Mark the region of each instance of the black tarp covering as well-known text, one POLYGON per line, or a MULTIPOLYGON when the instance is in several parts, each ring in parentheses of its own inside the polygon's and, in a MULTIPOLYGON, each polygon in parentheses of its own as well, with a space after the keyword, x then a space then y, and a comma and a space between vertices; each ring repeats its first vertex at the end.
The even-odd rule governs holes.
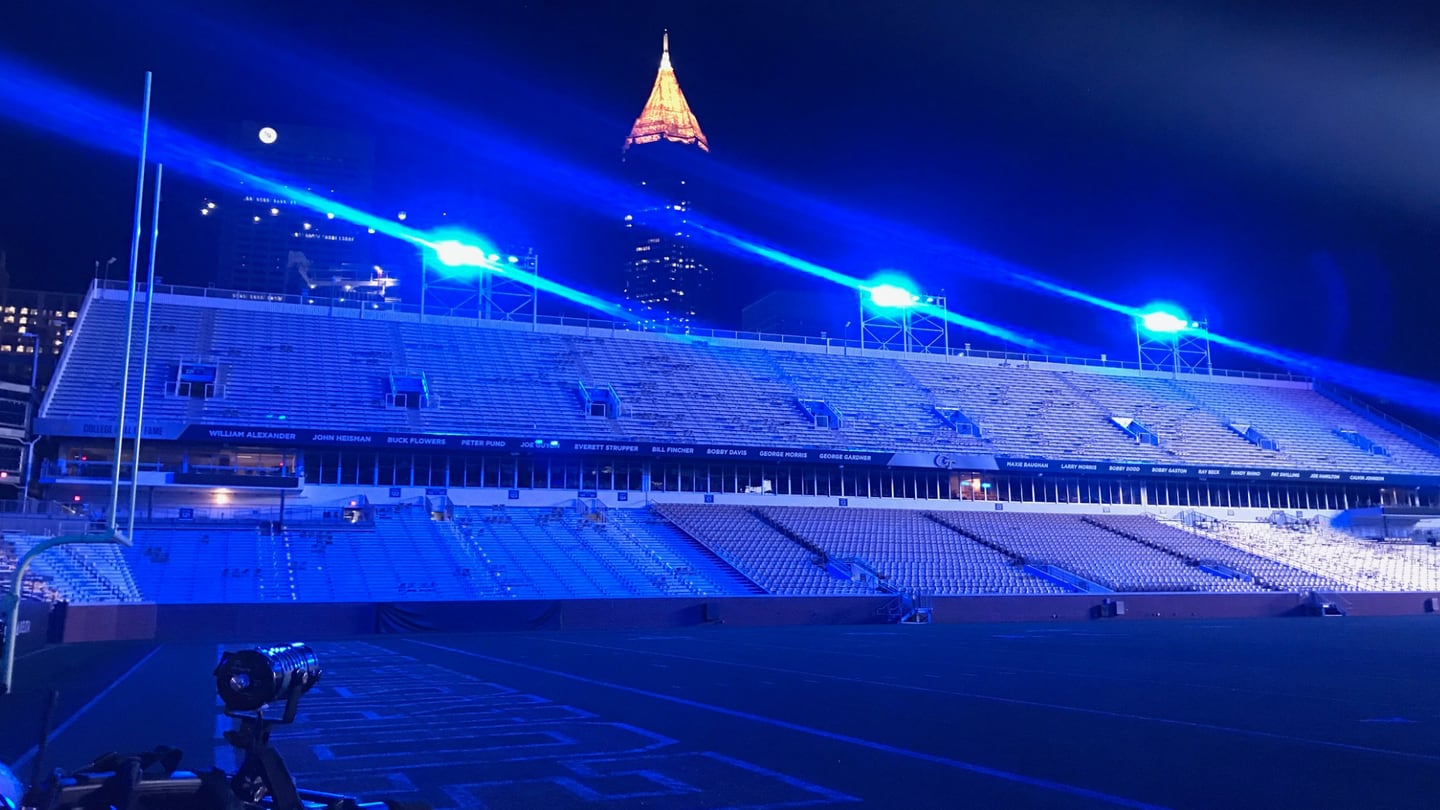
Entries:
POLYGON ((442 632, 484 632, 488 630, 543 629, 563 629, 563 602, 538 600, 506 603, 488 603, 482 615, 478 615, 475 603, 457 602, 425 603, 421 602, 380 604, 376 606, 376 632, 382 634, 395 633, 442 632))

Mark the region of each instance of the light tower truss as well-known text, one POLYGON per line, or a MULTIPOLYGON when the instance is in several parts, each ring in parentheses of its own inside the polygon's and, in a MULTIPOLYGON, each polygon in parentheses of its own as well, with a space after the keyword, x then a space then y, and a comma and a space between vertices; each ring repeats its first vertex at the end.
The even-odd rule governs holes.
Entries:
POLYGON ((421 317, 439 315, 474 319, 536 323, 538 316, 538 294, 534 285, 506 271, 513 268, 533 277, 538 276, 538 256, 532 248, 523 252, 488 255, 493 267, 450 267, 442 265, 430 254, 423 260, 420 303, 421 317))
POLYGON ((945 296, 916 295, 913 305, 897 307, 877 307, 871 300, 867 291, 861 290, 860 295, 860 348, 914 353, 932 353, 949 354, 948 311, 945 296))
POLYGON ((1208 325, 1206 321, 1192 321, 1186 329, 1171 333, 1158 333, 1147 330, 1137 322, 1136 330, 1138 363, 1141 370, 1160 371, 1175 374, 1198 374, 1209 375, 1213 373, 1211 343, 1208 337, 1208 325))

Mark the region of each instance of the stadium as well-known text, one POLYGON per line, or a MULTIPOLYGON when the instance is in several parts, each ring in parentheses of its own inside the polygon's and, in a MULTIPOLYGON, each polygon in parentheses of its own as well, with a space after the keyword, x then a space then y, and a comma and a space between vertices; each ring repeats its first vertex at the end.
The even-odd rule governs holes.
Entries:
MULTIPOLYGON (((1440 556, 1432 541, 1440 457, 1432 440, 1332 390, 1295 376, 1142 370, 1130 364, 944 350, 924 352, 789 336, 660 332, 594 321, 492 320, 204 289, 156 288, 147 365, 131 367, 128 389, 146 392, 140 463, 127 456, 120 493, 134 476, 131 545, 73 544, 39 555, 26 579, 19 692, 6 721, 36 722, 38 681, 128 706, 176 700, 176 717, 61 734, 79 762, 87 739, 147 751, 157 732, 234 764, 219 732, 179 718, 217 716, 212 696, 187 688, 167 697, 167 671, 207 668, 216 646, 304 634, 343 687, 316 686, 299 724, 278 734, 299 780, 316 789, 417 798, 438 806, 578 806, 601 800, 677 807, 885 802, 897 771, 940 807, 961 793, 989 806, 1195 806, 1197 794, 1247 804, 1241 778, 1218 789, 1176 764, 1221 739, 1236 752, 1230 773, 1256 773, 1265 760, 1336 768, 1304 789, 1275 779, 1255 795, 1384 805, 1414 794, 1437 755, 1413 740, 1434 699, 1371 690, 1341 713, 1360 726, 1293 731, 1313 693, 1286 691, 1297 663, 1329 682, 1401 683, 1418 672, 1391 645, 1430 649, 1428 619, 1440 598, 1440 556), (1016 711, 1064 737, 1044 763, 992 745, 1013 735, 1016 711), (1391 775, 1384 790, 1340 778, 1357 758, 1391 775), (1142 708, 1183 683, 1180 719, 1142 708), (1240 671, 1186 663, 1246 649, 1240 671), (419 727, 447 742, 433 755, 405 743, 419 727), (1086 687, 1129 691, 1118 701, 1056 696, 1086 687), (958 701, 980 736, 945 732, 958 701), (1333 642, 1376 651, 1364 661, 1324 654, 1333 642), (1114 740, 1114 750, 1093 754, 1091 734, 1114 740), (1100 758, 1081 773, 1057 764, 1100 758)), ((94 285, 34 422, 54 450, 37 469, 54 502, 43 514, 11 515, 6 564, 48 535, 78 532, 104 515, 122 375, 112 356, 125 331, 126 291, 94 285)))
MULTIPOLYGON (((1238 234, 1283 229, 1276 155, 1331 169, 1319 116, 1283 99, 1250 105, 1235 130, 1264 153, 1264 186, 1229 186, 1238 159, 1176 152, 1106 162, 1130 131, 1084 144, 1118 83, 1079 78, 1087 105, 1080 116, 1005 130, 1002 118, 1048 105, 1017 59, 992 50, 998 31, 1084 77, 1082 57, 1029 23, 988 28, 977 8, 943 32, 941 48, 888 6, 872 21, 855 5, 842 40, 771 10, 732 29, 692 20, 697 54, 725 55, 721 83, 697 86, 747 109, 758 84, 777 98, 738 128, 776 148, 769 173, 711 162, 710 140, 681 90, 663 31, 658 72, 611 173, 583 163, 588 135, 613 121, 575 104, 576 79, 605 84, 600 33, 638 26, 613 11, 542 3, 308 9, 282 23, 211 22, 159 46, 91 24, 201 92, 166 89, 165 115, 220 107, 299 119, 243 123, 226 145, 152 118, 148 65, 139 129, 130 110, 0 53, 0 111, 27 133, 131 160, 139 148, 128 279, 96 261, 88 290, 8 305, 0 332, 5 361, 27 357, 30 386, 0 381, 0 809, 1414 807, 1440 789, 1440 441, 1383 411, 1415 405, 1433 415, 1434 385, 1397 372, 1346 365, 1413 325, 1369 270, 1351 311, 1337 261, 1310 242, 1330 211, 1288 225, 1305 232, 1304 282, 1330 297, 1279 294, 1286 253, 1238 234), (1104 272, 1136 297, 1160 276, 1146 264, 1193 262, 1216 306, 1275 321, 1246 340, 1213 332, 1177 305, 1141 309, 1098 297, 1104 272), (213 237, 219 256, 158 282, 162 177, 205 184, 175 257, 213 237), (1135 355, 1063 356, 1073 334, 1044 304, 1072 306, 1078 329, 1134 328, 1135 355), (546 234, 511 209, 556 219, 541 247, 502 251, 470 227, 546 234), (1220 226, 1176 201, 1206 184, 1224 188, 1220 226), (381 74, 324 51, 322 35, 374 34, 357 52, 381 74), (1276 109, 1309 125, 1294 142, 1268 141, 1263 114, 1276 109), (968 295, 955 311, 900 272, 862 266, 913 266, 926 283, 968 295), (611 228, 623 283, 607 285, 596 214, 611 228), (834 86, 830 111, 804 125, 822 63, 834 86), (1054 243, 1024 259, 1034 267, 1068 265, 1064 284, 998 255, 1054 243), (521 76, 570 64, 553 96, 521 76), (992 254, 956 241, 1006 222, 992 254), (1059 164, 1075 164, 1080 191, 1050 193, 1059 164), (1188 159, 1205 174, 1187 187, 1166 173, 1188 159), (503 76, 475 72, 469 54, 503 65, 503 76)), ((1357 171, 1387 202, 1422 173, 1400 148, 1357 171)), ((1352 85, 1270 45, 1253 64, 1281 64, 1309 81, 1292 96, 1352 85)), ((72 154, 15 188, 105 185, 72 154)), ((56 269, 71 232, 45 222, 26 237, 56 269)), ((64 224, 115 217, 88 197, 65 198, 64 224)), ((1391 240, 1394 210, 1368 202, 1363 216, 1386 220, 1362 244, 1391 240)), ((12 232, 35 223, 28 198, 0 220, 12 232)), ((1150 132, 1164 104, 1138 106, 1134 132, 1150 132)), ((1208 57, 1244 52, 1185 30, 1208 57)), ((1405 94, 1354 92, 1338 109, 1405 94)), ((1043 28, 1068 32, 1064 9, 1047 9, 1043 28)), ((1424 116, 1381 106, 1380 124, 1424 116)))
MULTIPOLYGON (((1433 441, 1331 390, 1294 377, 1151 371, 1020 355, 902 351, 787 336, 660 333, 592 322, 529 323, 331 306, 311 300, 254 301, 239 293, 174 288, 155 295, 149 367, 130 369, 130 390, 145 386, 145 418, 131 549, 88 548, 35 584, 73 605, 67 622, 82 622, 80 605, 142 603, 166 610, 213 603, 379 603, 670 598, 717 601, 749 596, 893 596, 916 621, 932 618, 931 600, 956 596, 1079 596, 1089 609, 1098 594, 1212 594, 1218 610, 1274 610, 1274 594, 1325 598, 1348 611, 1419 612, 1440 585, 1440 557, 1430 540, 1440 463, 1433 441)), ((124 334, 125 291, 96 287, 85 301, 73 338, 35 420, 57 451, 40 466, 39 480, 80 517, 98 517, 109 491, 120 373, 111 353, 124 334)))

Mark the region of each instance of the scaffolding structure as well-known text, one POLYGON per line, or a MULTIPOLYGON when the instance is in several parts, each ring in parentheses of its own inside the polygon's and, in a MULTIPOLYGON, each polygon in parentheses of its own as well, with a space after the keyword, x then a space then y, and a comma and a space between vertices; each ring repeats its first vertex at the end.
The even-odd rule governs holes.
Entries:
POLYGON ((878 307, 870 300, 868 291, 863 289, 859 291, 860 309, 860 348, 916 353, 949 353, 948 311, 945 296, 916 295, 913 305, 901 307, 878 307))
POLYGON ((490 268, 471 267, 455 268, 439 264, 432 254, 422 257, 420 303, 421 317, 437 315, 483 320, 509 321, 534 324, 538 321, 537 290, 532 280, 538 276, 538 256, 532 248, 520 253, 489 254, 490 268), (523 280, 506 271, 513 269, 523 272, 529 277, 523 280))
POLYGON ((1138 318, 1135 323, 1137 343, 1137 357, 1139 368, 1145 370, 1168 372, 1177 376, 1181 374, 1196 374, 1211 375, 1213 371, 1208 325, 1206 321, 1190 321, 1187 328, 1171 333, 1159 333, 1146 329, 1138 318))

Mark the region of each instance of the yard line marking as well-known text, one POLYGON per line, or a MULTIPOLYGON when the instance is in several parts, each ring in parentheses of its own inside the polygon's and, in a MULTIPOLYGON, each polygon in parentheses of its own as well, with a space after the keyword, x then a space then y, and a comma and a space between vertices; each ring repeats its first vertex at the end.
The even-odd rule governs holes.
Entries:
POLYGON ((591 647, 629 654, 640 654, 669 657, 701 663, 725 665, 874 686, 945 695, 987 701, 1115 718, 1141 721, 1269 739, 1440 763, 1440 756, 1288 735, 1272 732, 1239 728, 1199 722, 1128 713, 977 693, 835 675, 756 664, 610 646, 548 638, 541 638, 548 643, 591 647))
POLYGON ((412 639, 400 639, 407 642, 455 654, 642 696, 849 744, 1016 783, 1084 798, 1093 799, 1136 810, 1165 810, 1162 806, 1082 787, 1017 773, 837 733, 737 710, 655 692, 526 663, 412 639))

